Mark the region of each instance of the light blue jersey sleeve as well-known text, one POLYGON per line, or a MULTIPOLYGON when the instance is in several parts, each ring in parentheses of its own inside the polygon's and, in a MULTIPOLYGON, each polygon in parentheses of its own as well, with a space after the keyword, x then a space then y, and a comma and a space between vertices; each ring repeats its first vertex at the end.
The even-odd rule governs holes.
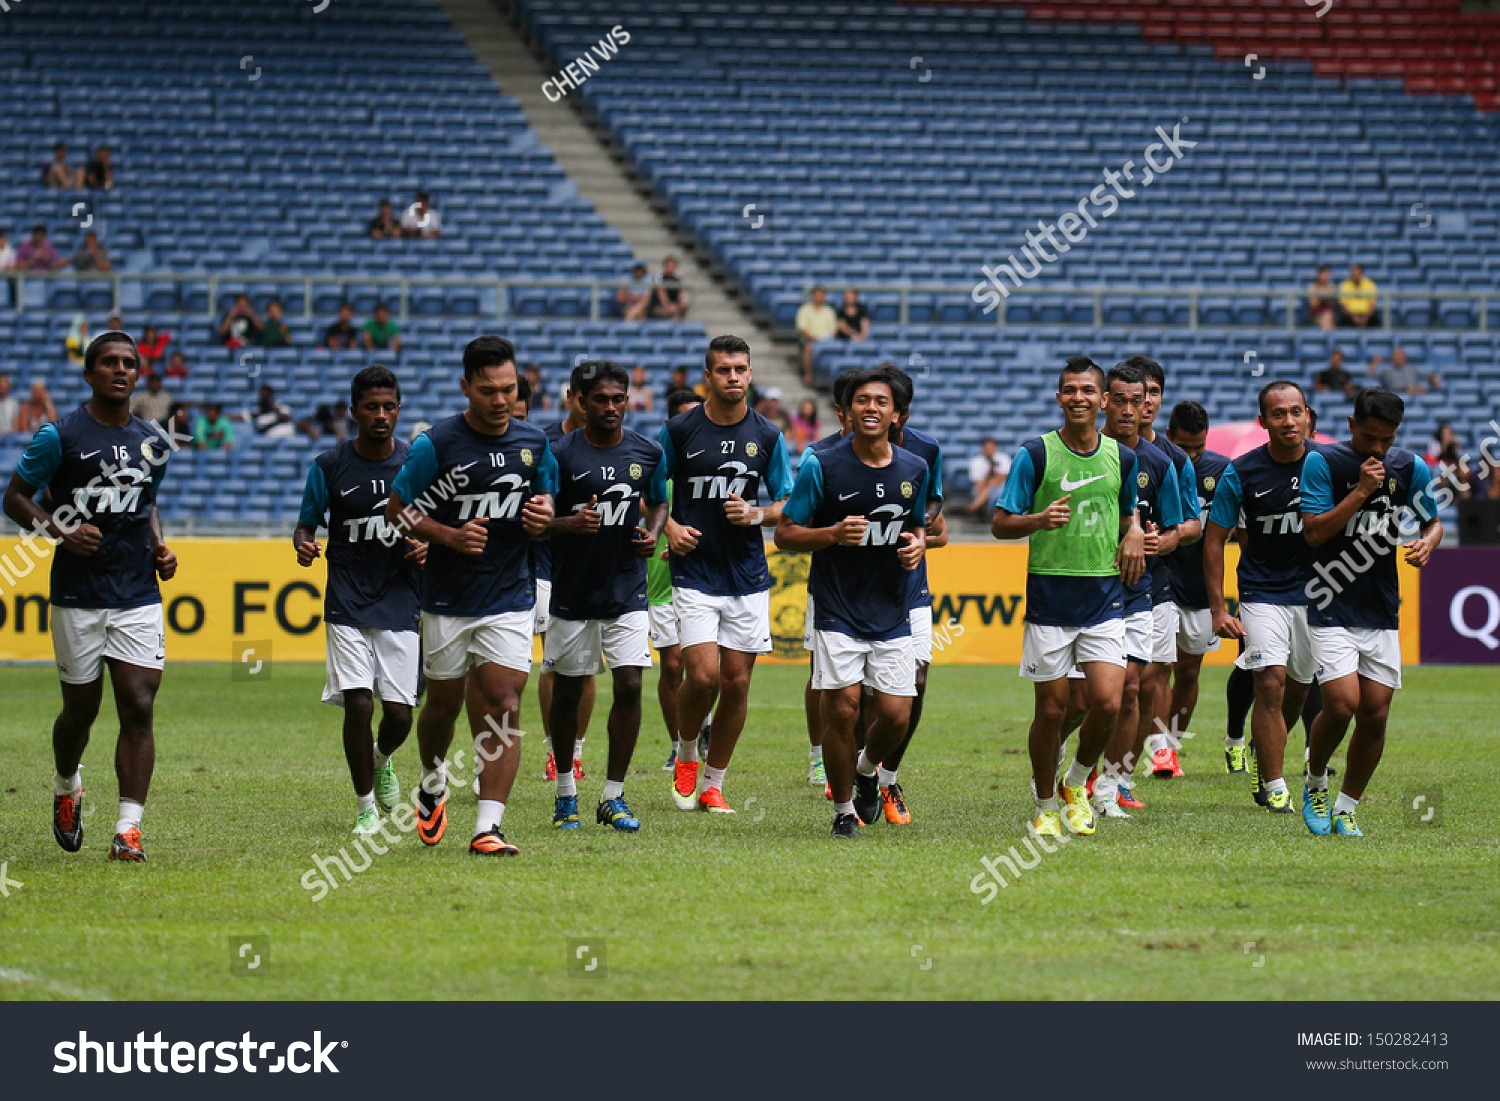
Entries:
POLYGON ((407 456, 392 486, 393 493, 406 505, 410 505, 429 488, 436 478, 439 467, 436 451, 429 434, 424 432, 412 443, 407 456))
POLYGON ((1182 523, 1199 518, 1196 469, 1189 458, 1178 473, 1181 507, 1182 523))
POLYGON ((778 434, 776 443, 773 450, 766 479, 767 490, 772 501, 786 500, 793 491, 794 484, 789 454, 784 435, 778 434))
POLYGON ((556 495, 560 482, 560 475, 558 463, 549 445, 543 452, 538 464, 536 477, 532 480, 534 493, 556 495))
POLYGON ((60 468, 62 459, 62 448, 60 434, 55 423, 48 423, 38 430, 14 472, 27 485, 38 491, 49 484, 60 468))
POLYGON ((1242 501, 1243 488, 1236 468, 1232 461, 1225 469, 1218 480, 1208 521, 1232 532, 1239 526, 1242 501))
POLYGON ((1159 512, 1161 517, 1159 526, 1163 529, 1179 526, 1186 519, 1182 510, 1182 497, 1177 479, 1177 469, 1168 461, 1166 477, 1158 495, 1159 512))
MULTIPOLYGON (((1435 480, 1428 464, 1421 455, 1417 455, 1414 462, 1408 497, 1408 503, 1415 512, 1419 523, 1424 527, 1437 518, 1439 508, 1434 495, 1435 480)), ((1492 472, 1491 477, 1498 476, 1492 472)))
MULTIPOLYGON (((933 499, 929 496, 931 483, 933 479, 931 468, 924 470, 921 481, 917 487, 917 492, 914 501, 925 502, 933 499)), ((925 527, 926 523, 926 513, 925 508, 919 507, 912 510, 910 522, 910 528, 925 527)), ((941 500, 940 496, 936 499, 941 500)))
POLYGON ((803 457, 795 482, 783 508, 783 514, 800 526, 807 526, 822 501, 824 490, 824 476, 817 454, 809 450, 803 457))
POLYGON ((1012 515, 1026 515, 1030 511, 1036 488, 1035 468, 1029 450, 1023 446, 1017 452, 1013 460, 1010 474, 997 494, 993 506, 1012 515))
POLYGON ((1301 511, 1306 514, 1319 515, 1330 511, 1336 507, 1330 469, 1324 456, 1318 452, 1310 450, 1303 463, 1301 511))
POLYGON ((1139 463, 1134 451, 1121 447, 1122 468, 1121 472, 1122 476, 1119 504, 1121 517, 1128 517, 1134 513, 1137 502, 1137 477, 1139 469, 1139 463), (1128 456, 1130 465, 1126 468, 1124 460, 1128 456))
POLYGON ((924 500, 942 503, 944 499, 943 486, 943 455, 941 447, 939 447, 933 463, 930 468, 927 484, 927 491, 924 500))
POLYGON ((645 493, 646 504, 654 506, 669 501, 669 483, 667 475, 665 456, 664 452, 657 463, 645 493))
POLYGON ((310 467, 307 478, 298 521, 299 525, 305 527, 314 532, 324 524, 329 504, 328 489, 324 472, 320 464, 315 462, 310 467))
POLYGON ((658 441, 663 453, 663 461, 662 465, 664 476, 670 479, 675 470, 675 446, 669 428, 664 424, 659 434, 658 441))

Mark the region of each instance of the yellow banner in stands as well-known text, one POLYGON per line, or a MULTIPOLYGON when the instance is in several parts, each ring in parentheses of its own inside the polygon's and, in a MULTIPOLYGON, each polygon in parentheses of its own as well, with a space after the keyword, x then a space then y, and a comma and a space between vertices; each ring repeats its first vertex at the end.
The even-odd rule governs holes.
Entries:
MULTIPOLYGON (((251 660, 324 661, 323 600, 327 564, 321 558, 308 570, 298 567, 290 541, 184 538, 170 541, 180 560, 177 577, 162 586, 169 661, 240 661, 253 649, 251 660)), ((1019 663, 1025 607, 1026 548, 1023 544, 963 543, 933 551, 929 557, 929 578, 934 610, 934 658, 937 663, 1019 663)), ((0 539, 0 661, 52 661, 47 599, 50 558, 35 554, 17 539, 0 539)), ((809 555, 779 553, 767 546, 772 579, 771 614, 774 650, 768 662, 803 662, 802 634, 809 555)), ((1403 662, 1418 663, 1418 571, 1401 563, 1403 605, 1401 632, 1403 662)), ((1231 644, 1206 657, 1209 664, 1229 664, 1237 650, 1231 644)), ((1230 594, 1234 594, 1233 565, 1238 548, 1230 547, 1230 594)))

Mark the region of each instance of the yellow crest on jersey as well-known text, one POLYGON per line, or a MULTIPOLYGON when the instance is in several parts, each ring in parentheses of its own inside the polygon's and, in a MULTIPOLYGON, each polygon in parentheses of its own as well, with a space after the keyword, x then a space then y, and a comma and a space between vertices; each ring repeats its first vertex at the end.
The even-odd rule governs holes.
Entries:
POLYGON ((643 467, 637 463, 632 463, 629 468, 629 474, 632 479, 638 479, 642 477, 643 473, 643 467))
POLYGON ((1143 489, 1149 485, 1149 476, 1144 470, 1138 474, 1137 482, 1139 487, 1143 489))
POLYGON ((753 458, 758 454, 759 449, 756 443, 752 441, 745 444, 744 452, 747 456, 753 458))
POLYGON ((144 458, 149 462, 154 462, 154 455, 151 440, 143 440, 141 447, 141 452, 144 458))
POLYGON ((908 481, 904 481, 901 485, 901 493, 904 498, 910 498, 914 493, 914 487, 912 483, 908 481))
POLYGON ((1394 493, 1396 486, 1396 481, 1393 477, 1388 480, 1388 492, 1394 493))
POLYGON ((1204 478, 1204 488, 1211 492, 1214 490, 1216 483, 1216 479, 1211 476, 1204 478))
POLYGON ((520 453, 521 459, 524 465, 528 466, 532 465, 534 456, 532 451, 528 448, 523 448, 520 453))

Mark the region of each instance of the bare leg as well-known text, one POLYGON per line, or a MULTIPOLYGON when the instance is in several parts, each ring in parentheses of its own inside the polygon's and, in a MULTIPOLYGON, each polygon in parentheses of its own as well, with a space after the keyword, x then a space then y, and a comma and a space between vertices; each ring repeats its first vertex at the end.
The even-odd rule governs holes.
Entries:
POLYGON ((145 805, 154 769, 154 700, 162 679, 162 671, 135 666, 107 658, 120 722, 120 732, 116 750, 116 770, 121 798, 145 805))

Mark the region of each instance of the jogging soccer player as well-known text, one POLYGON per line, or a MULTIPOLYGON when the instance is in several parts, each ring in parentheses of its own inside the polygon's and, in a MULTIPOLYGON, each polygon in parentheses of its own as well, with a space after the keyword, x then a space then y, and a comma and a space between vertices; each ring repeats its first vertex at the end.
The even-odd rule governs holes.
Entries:
POLYGON ((1308 614, 1314 654, 1320 666, 1323 707, 1312 726, 1302 812, 1311 833, 1362 836, 1354 814, 1382 755, 1390 703, 1402 681, 1399 624, 1400 593, 1395 548, 1403 545, 1407 563, 1422 568, 1444 537, 1432 491, 1433 479, 1425 459, 1393 444, 1404 417, 1404 399, 1389 390, 1370 388, 1359 391, 1349 421, 1350 441, 1321 447, 1304 461, 1302 510, 1306 538, 1313 551, 1313 579, 1307 584, 1308 614), (1354 724, 1342 787, 1330 808, 1327 765, 1353 719, 1354 724))
POLYGON ((518 852, 499 829, 519 764, 518 702, 530 671, 535 608, 528 545, 552 520, 557 468, 543 432, 510 416, 518 388, 514 346, 502 338, 486 336, 473 339, 464 350, 461 390, 469 404, 465 411, 437 423, 417 438, 392 486, 386 521, 429 545, 421 589, 423 650, 428 696, 417 723, 422 776, 417 801, 418 833, 425 845, 437 845, 446 831, 448 789, 445 756, 465 700, 476 752, 487 764, 481 769, 477 824, 470 853, 508 857, 518 852))
POLYGON ((745 402, 752 373, 748 344, 736 335, 714 337, 706 353, 704 379, 708 394, 704 403, 667 421, 660 438, 667 474, 673 485, 671 516, 666 525, 685 674, 678 700, 679 738, 672 796, 678 809, 733 813, 722 793, 725 774, 746 719, 748 689, 757 654, 770 652, 769 576, 760 527, 777 523, 792 483, 787 447, 780 431, 745 402), (701 795, 696 735, 713 706, 714 692, 718 694, 701 795), (770 498, 767 507, 756 503, 763 489, 770 498))
POLYGON ((426 556, 426 547, 402 536, 386 522, 384 514, 390 491, 410 448, 394 436, 401 405, 401 388, 394 374, 384 366, 373 365, 360 371, 351 382, 350 411, 357 435, 318 455, 309 469, 299 517, 292 538, 299 565, 309 567, 324 551, 316 536, 319 526, 328 528, 328 582, 325 596, 326 680, 322 701, 344 707, 343 743, 357 802, 355 834, 374 834, 380 830, 380 812, 393 810, 401 794, 391 757, 409 735, 416 698, 420 651, 418 628, 420 609, 418 565, 426 556), (378 736, 372 744, 374 701, 378 693, 383 710, 378 736))
MULTIPOLYGON (((579 705, 587 679, 611 669, 613 698, 608 720, 608 767, 595 821, 625 832, 641 827, 625 801, 624 783, 641 725, 642 669, 651 665, 645 560, 654 550, 667 516, 666 480, 659 443, 622 426, 629 402, 629 373, 613 361, 590 361, 573 368, 571 389, 584 410, 584 427, 563 437, 553 448, 558 467, 557 515, 547 526, 553 565, 552 621, 546 636, 543 668, 554 673, 551 734, 555 754, 567 754, 586 731, 579 728, 579 705), (646 527, 637 526, 645 504, 646 527)), ((558 770, 553 826, 560 829, 578 829, 576 779, 569 769, 558 770)))
POLYGON ((1292 814, 1292 801, 1283 773, 1285 744, 1318 669, 1308 625, 1306 585, 1311 575, 1311 552, 1303 533, 1302 507, 1304 462, 1311 449, 1303 436, 1307 426, 1305 395, 1297 383, 1276 379, 1259 392, 1259 422, 1270 434, 1269 442, 1230 461, 1215 489, 1203 550, 1204 579, 1215 632, 1222 638, 1244 638, 1246 647, 1234 663, 1254 675, 1255 699, 1250 722, 1256 760, 1254 792, 1257 801, 1276 814, 1292 814), (1237 526, 1243 509, 1246 533, 1237 572, 1239 587, 1239 617, 1230 616, 1224 593, 1224 547, 1237 526))
POLYGON ((22 528, 24 541, 38 557, 53 554, 50 578, 50 626, 64 706, 53 725, 54 786, 53 835, 64 851, 79 852, 83 839, 81 760, 102 700, 104 665, 108 666, 121 728, 114 756, 120 803, 108 859, 144 862, 140 827, 154 767, 154 704, 165 662, 164 618, 159 584, 174 577, 178 560, 164 541, 156 500, 173 442, 161 429, 130 413, 130 400, 139 379, 140 354, 132 337, 113 329, 97 336, 85 350, 83 376, 92 392, 89 402, 38 429, 11 477, 3 498, 4 513, 22 528), (46 507, 35 499, 45 489, 46 507), (55 551, 45 540, 59 541, 55 551))
POLYGON ((1028 826, 1033 835, 1061 836, 1064 826, 1077 835, 1094 834, 1097 824, 1084 785, 1112 736, 1119 711, 1127 664, 1124 615, 1124 585, 1133 585, 1145 574, 1146 533, 1136 513, 1136 454, 1097 432, 1096 423, 1103 397, 1104 371, 1087 356, 1074 356, 1060 372, 1056 400, 1064 415, 1063 428, 1027 441, 1016 454, 1011 473, 997 499, 991 529, 997 539, 1029 538, 1026 610, 1020 675, 1034 683, 1035 710, 1028 737, 1037 817, 1028 826), (1084 672, 1087 712, 1081 727, 1075 759, 1059 785, 1057 778, 1062 725, 1069 698, 1068 673, 1076 664, 1084 672), (1068 812, 1060 812, 1058 787, 1068 812))
MULTIPOLYGON (((1214 631, 1204 582, 1202 541, 1180 546, 1167 561, 1172 599, 1177 608, 1176 655, 1169 698, 1169 714, 1164 725, 1178 741, 1187 730, 1196 707, 1203 655, 1220 647, 1221 641, 1214 631)), ((1206 523, 1216 488, 1230 459, 1205 447, 1210 420, 1202 405, 1195 401, 1178 402, 1170 416, 1167 438, 1190 457, 1195 480, 1193 510, 1201 524, 1206 523)), ((1232 773, 1245 773, 1247 752, 1241 739, 1239 746, 1226 746, 1226 769, 1232 773)))
POLYGON ((779 549, 813 553, 808 583, 814 597, 815 690, 820 691, 825 755, 835 806, 832 836, 846 839, 858 836, 858 825, 873 823, 882 806, 879 767, 887 754, 900 746, 909 722, 916 672, 911 641, 910 576, 924 556, 928 469, 925 461, 891 442, 890 433, 897 420, 897 385, 887 370, 876 369, 858 373, 846 387, 848 438, 805 457, 774 534, 779 549), (864 749, 857 752, 854 737, 865 685, 872 689, 872 717, 864 749))
MULTIPOLYGON (((683 679, 683 667, 676 610, 665 535, 664 531, 647 563, 647 594, 651 644, 657 651, 660 661, 657 696, 663 719, 672 746, 664 771, 674 771, 677 759, 676 746, 680 736, 678 721, 677 698, 683 679)), ((677 390, 668 395, 668 420, 704 400, 692 390, 677 390)), ((700 747, 704 743, 708 729, 706 725, 700 733, 700 747)), ((669 482, 668 495, 670 508, 671 487, 669 482)))
MULTIPOLYGON (((1152 695, 1144 697, 1140 708, 1148 734, 1147 749, 1153 775, 1166 778, 1183 776, 1177 752, 1181 729, 1170 726, 1171 674, 1176 657, 1176 639, 1180 617, 1172 586, 1176 552, 1162 559, 1159 569, 1153 571, 1152 611, 1153 615, 1151 667, 1147 675, 1155 687, 1152 695)), ((1198 512, 1195 487, 1197 481, 1191 457, 1171 441, 1170 435, 1157 432, 1153 425, 1163 403, 1166 373, 1159 362, 1147 356, 1135 355, 1124 361, 1140 368, 1146 376, 1146 396, 1140 419, 1140 436, 1164 453, 1174 466, 1180 495, 1180 512, 1183 520, 1178 529, 1178 548, 1200 543, 1203 527, 1198 512)))
POLYGON ((1124 586, 1124 615, 1127 668, 1114 733, 1102 759, 1094 794, 1094 806, 1104 817, 1130 818, 1125 808, 1145 805, 1132 792, 1134 768, 1142 753, 1154 719, 1152 704, 1156 677, 1153 602, 1159 575, 1166 572, 1164 557, 1176 550, 1182 517, 1181 496, 1171 459, 1139 434, 1140 420, 1145 405, 1148 376, 1139 364, 1128 359, 1111 368, 1106 377, 1103 435, 1134 455, 1136 511, 1145 532, 1145 570, 1135 582, 1124 586))

